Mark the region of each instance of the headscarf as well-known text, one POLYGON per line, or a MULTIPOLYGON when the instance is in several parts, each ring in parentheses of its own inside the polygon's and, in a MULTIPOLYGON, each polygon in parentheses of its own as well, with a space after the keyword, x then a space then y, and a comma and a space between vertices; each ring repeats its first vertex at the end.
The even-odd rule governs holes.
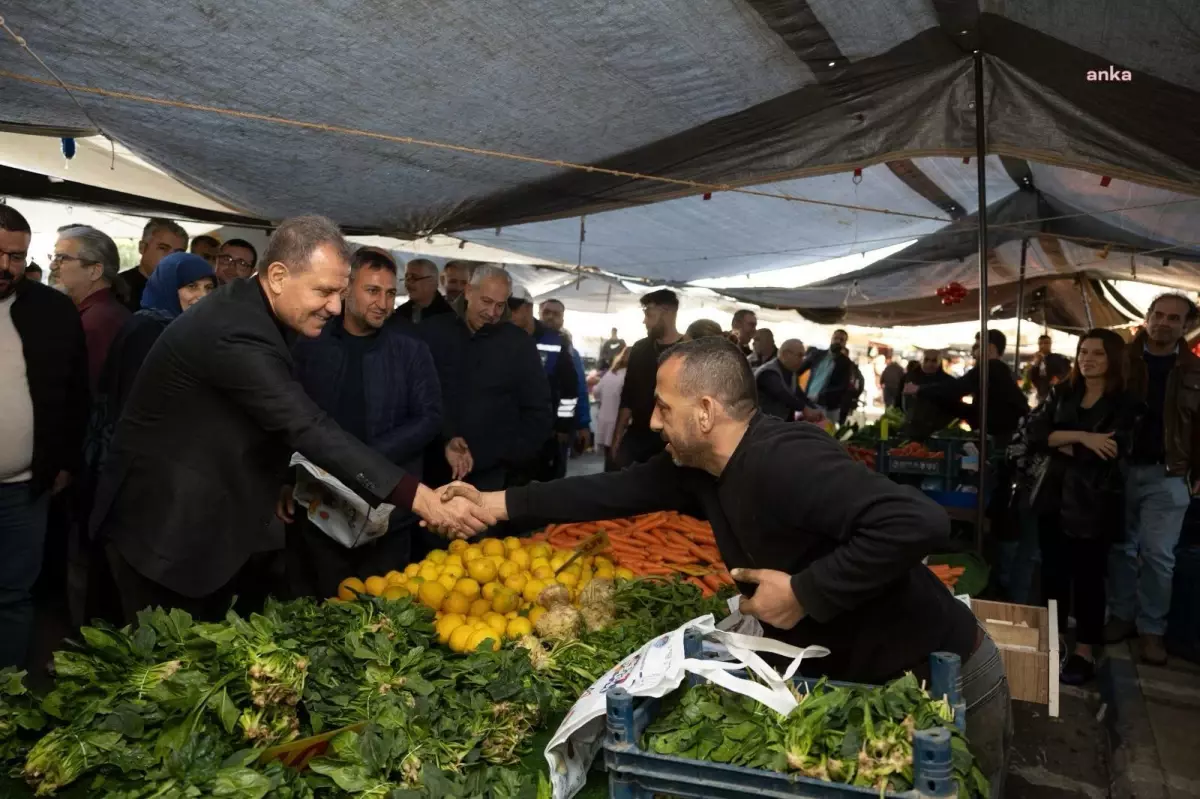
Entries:
POLYGON ((148 279, 142 295, 140 312, 167 321, 179 316, 183 311, 178 294, 179 289, 191 283, 206 278, 217 280, 213 267, 200 256, 182 252, 175 252, 163 258, 148 279))

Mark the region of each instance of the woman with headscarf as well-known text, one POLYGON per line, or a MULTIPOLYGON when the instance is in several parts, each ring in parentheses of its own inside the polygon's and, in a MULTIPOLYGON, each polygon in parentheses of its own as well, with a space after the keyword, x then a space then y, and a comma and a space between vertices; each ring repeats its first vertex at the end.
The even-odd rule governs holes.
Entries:
POLYGON ((148 280, 141 299, 141 309, 127 321, 112 344, 99 384, 98 400, 106 404, 106 421, 115 425, 135 378, 151 348, 168 324, 216 287, 215 268, 198 255, 176 252, 163 258, 148 280))

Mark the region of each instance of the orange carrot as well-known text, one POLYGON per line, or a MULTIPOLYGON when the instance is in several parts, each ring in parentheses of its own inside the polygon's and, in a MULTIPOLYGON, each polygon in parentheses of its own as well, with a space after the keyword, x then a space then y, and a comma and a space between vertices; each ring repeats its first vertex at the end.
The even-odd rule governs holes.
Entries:
POLYGON ((702 596, 707 597, 713 596, 715 592, 697 577, 687 577, 687 581, 701 590, 702 596))
POLYGON ((716 574, 708 574, 701 578, 706 585, 715 592, 720 590, 723 584, 716 574))

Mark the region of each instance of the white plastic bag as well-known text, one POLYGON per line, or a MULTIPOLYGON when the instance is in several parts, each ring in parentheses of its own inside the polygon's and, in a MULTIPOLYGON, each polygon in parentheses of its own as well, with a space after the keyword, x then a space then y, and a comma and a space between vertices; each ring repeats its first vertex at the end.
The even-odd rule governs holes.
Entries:
POLYGON ((725 688, 754 698, 782 714, 790 713, 797 703, 787 684, 806 657, 821 657, 830 653, 826 648, 813 646, 802 649, 779 641, 717 629, 711 614, 692 620, 675 630, 657 637, 623 660, 584 692, 567 714, 545 750, 554 799, 569 799, 584 787, 592 761, 602 746, 606 729, 607 692, 620 686, 636 697, 663 697, 678 688, 688 673, 700 675, 725 688), (720 660, 694 659, 685 657, 684 640, 691 629, 702 633, 706 648, 716 648, 727 656, 720 660), (768 652, 791 658, 788 668, 781 675, 761 659, 757 652, 768 652), (760 683, 735 676, 733 671, 749 669, 764 682, 760 683))
POLYGON ((293 494, 296 505, 305 508, 309 521, 335 541, 348 548, 355 548, 375 540, 387 532, 390 515, 395 507, 385 502, 374 508, 335 477, 296 452, 291 458, 290 465, 296 468, 296 483, 293 494))

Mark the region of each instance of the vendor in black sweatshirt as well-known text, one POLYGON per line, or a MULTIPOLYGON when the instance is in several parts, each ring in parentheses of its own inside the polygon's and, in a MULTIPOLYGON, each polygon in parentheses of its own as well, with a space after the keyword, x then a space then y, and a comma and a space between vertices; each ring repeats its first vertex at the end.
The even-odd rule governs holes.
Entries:
POLYGON ((853 461, 833 438, 815 425, 783 422, 759 413, 753 373, 738 348, 721 337, 707 337, 673 347, 661 357, 651 427, 668 441, 665 453, 621 471, 566 479, 480 495, 467 486, 443 489, 443 499, 460 494, 473 496, 499 517, 518 519, 524 523, 563 523, 614 518, 670 509, 710 521, 720 550, 743 594, 741 610, 760 619, 768 636, 799 645, 823 645, 831 652, 812 665, 833 679, 879 683, 911 671, 928 675, 928 657, 934 651, 949 651, 961 656, 970 740, 985 773, 999 781, 1009 734, 1009 694, 999 654, 968 608, 954 598, 922 563, 922 557, 945 547, 950 527, 945 511, 914 489, 901 486, 853 461))

